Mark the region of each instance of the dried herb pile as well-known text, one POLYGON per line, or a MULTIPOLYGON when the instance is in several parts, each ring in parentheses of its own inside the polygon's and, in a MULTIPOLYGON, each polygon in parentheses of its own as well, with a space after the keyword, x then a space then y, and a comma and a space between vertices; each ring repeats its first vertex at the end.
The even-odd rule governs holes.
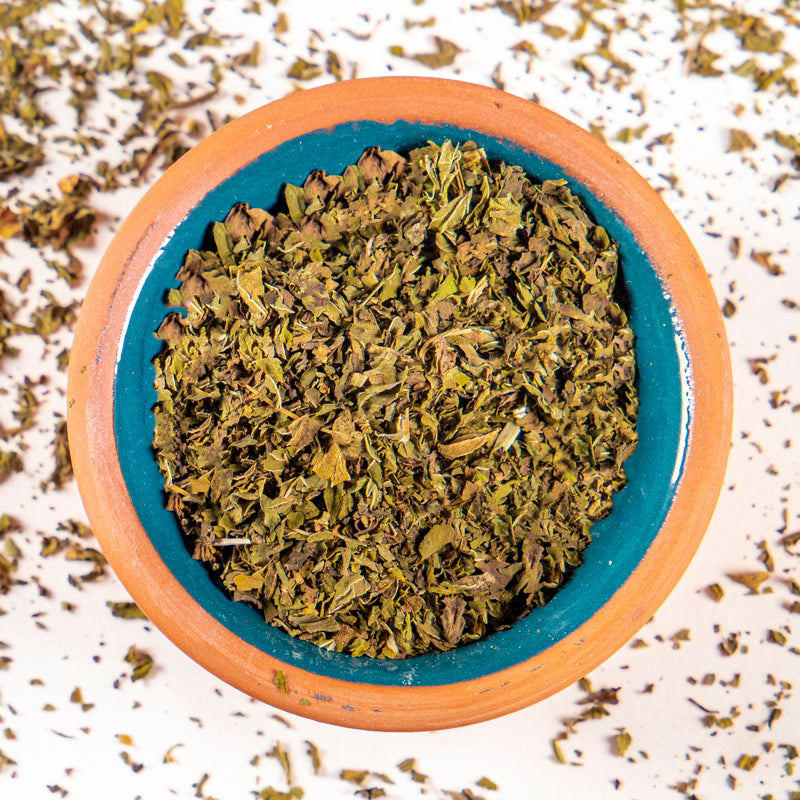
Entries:
POLYGON ((158 397, 154 443, 170 507, 195 545, 194 556, 210 564, 234 597, 255 604, 272 624, 321 646, 358 655, 398 658, 472 642, 517 619, 547 600, 580 562, 593 521, 609 513, 612 494, 624 484, 623 462, 636 445, 633 335, 614 296, 618 251, 602 228, 592 223, 562 180, 534 184, 518 166, 490 165, 474 142, 456 148, 448 141, 414 150, 408 158, 372 147, 339 177, 313 171, 302 186, 285 187, 285 208, 274 215, 239 204, 213 230, 214 250, 189 251, 169 301, 187 310, 167 315, 157 334, 166 342, 155 362, 158 397))

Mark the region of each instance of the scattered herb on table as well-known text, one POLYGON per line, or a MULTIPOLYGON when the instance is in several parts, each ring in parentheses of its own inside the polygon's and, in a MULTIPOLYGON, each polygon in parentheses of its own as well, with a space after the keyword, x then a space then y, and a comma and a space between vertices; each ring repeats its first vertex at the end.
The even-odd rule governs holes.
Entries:
POLYGON ((150 654, 138 648, 134 645, 131 645, 128 650, 123 660, 132 665, 131 680, 135 682, 147 676, 151 670, 154 664, 153 660, 150 654))

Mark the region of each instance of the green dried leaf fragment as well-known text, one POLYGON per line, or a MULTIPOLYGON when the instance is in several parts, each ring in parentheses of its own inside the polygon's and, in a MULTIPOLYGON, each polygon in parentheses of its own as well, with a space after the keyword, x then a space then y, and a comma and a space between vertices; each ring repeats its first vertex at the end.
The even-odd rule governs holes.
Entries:
POLYGON ((641 139, 649 126, 645 124, 635 128, 629 127, 622 128, 615 136, 615 140, 624 143, 629 143, 635 139, 641 139))
POLYGON ((45 342, 49 342, 52 335, 64 328, 72 329, 77 319, 78 303, 72 303, 65 305, 60 305, 51 293, 45 290, 40 293, 48 301, 31 312, 32 332, 40 336, 45 342))
POLYGON ((691 641, 690 633, 690 629, 682 629, 669 637, 671 642, 673 643, 673 649, 679 649, 681 642, 691 641))
POLYGON ((223 266, 234 266, 236 263, 233 252, 234 243, 230 227, 223 223, 215 222, 213 228, 213 236, 215 245, 223 266))
POLYGON ((265 291, 261 269, 259 267, 247 271, 243 270, 237 273, 236 280, 236 286, 239 296, 251 311, 258 317, 267 317, 267 310, 263 300, 265 291))
POLYGON ((253 67, 261 65, 261 46, 259 42, 254 42, 250 49, 242 53, 235 55, 231 60, 232 67, 247 66, 253 67))
MULTIPOLYGON (((441 207, 431 216, 428 226, 430 230, 437 231, 444 233, 452 230, 461 224, 468 211, 472 197, 472 188, 458 196, 441 207)), ((433 299, 442 299, 435 296, 433 299)), ((447 277, 452 279, 452 275, 447 277)))
POLYGON ((310 62, 298 56, 287 72, 287 77, 298 80, 305 81, 313 80, 322 74, 322 70, 320 66, 312 62, 310 62))
POLYGON ((786 644, 787 640, 786 636, 781 631, 770 629, 767 633, 767 641, 771 643, 783 646, 786 644))
POLYGON ((0 181, 5 181, 14 176, 26 176, 32 173, 45 159, 44 149, 41 140, 33 141, 28 140, 17 134, 11 134, 6 131, 0 119, 0 181))
POLYGON ((442 457, 449 459, 455 459, 470 455, 493 441, 497 436, 497 432, 493 431, 475 436, 468 437, 454 442, 437 444, 437 450, 442 457))
POLYGON ((766 139, 775 141, 781 147, 791 150, 795 154, 800 155, 800 140, 798 137, 775 130, 764 135, 766 139))
POLYGON ((419 546, 419 554, 421 559, 426 559, 442 550, 444 547, 453 543, 456 537, 456 531, 449 525, 440 523, 434 526, 426 533, 419 546))
POLYGON ((751 755, 743 754, 736 760, 736 766, 745 771, 752 771, 760 759, 760 757, 756 755, 751 755))
POLYGON ((342 769, 338 775, 341 780, 360 785, 365 781, 369 774, 369 770, 342 769))
POLYGON ((619 733, 614 736, 614 740, 616 755, 624 757, 632 742, 632 736, 624 728, 619 733))
POLYGON ((589 131, 598 139, 603 143, 607 143, 607 138, 605 133, 605 129, 603 125, 596 123, 589 123, 589 131))
POLYGON ((341 58, 335 51, 329 50, 326 55, 326 62, 325 67, 326 73, 335 78, 335 80, 340 81, 345 77, 341 58))
POLYGON ((370 591, 371 585, 362 575, 354 573, 345 573, 334 586, 330 609, 332 614, 350 606, 359 598, 370 591))
POLYGON ((124 619, 148 619, 138 606, 132 602, 112 602, 110 601, 105 604, 111 609, 112 616, 124 619))
POLYGON ((312 763, 312 768, 315 775, 319 775, 322 764, 319 748, 312 742, 306 739, 305 743, 307 747, 307 752, 312 763))
POLYGON ((124 658, 126 662, 132 665, 131 680, 135 682, 144 678, 149 674, 154 664, 153 660, 149 653, 139 649, 135 646, 131 644, 124 658))
POLYGON ((551 740, 551 747, 554 760, 560 764, 565 764, 566 760, 560 745, 560 742, 566 737, 563 734, 552 739, 551 740))
POLYGON ((184 7, 183 0, 164 0, 164 12, 168 30, 171 35, 177 35, 182 30, 184 19, 184 7))
POLYGON ((290 184, 286 184, 284 191, 284 197, 290 217, 297 224, 301 223, 305 210, 305 194, 303 188, 290 184))
POLYGON ((62 420, 57 423, 55 434, 52 444, 54 467, 43 488, 51 486, 61 490, 73 476, 66 421, 62 420))
POLYGON ((724 72, 715 66, 715 62, 721 57, 720 53, 713 52, 702 44, 699 44, 695 47, 683 52, 687 71, 690 74, 696 74, 705 77, 718 77, 724 72))
POLYGON ((546 35, 556 40, 560 40, 569 33, 566 29, 556 25, 551 25, 546 23, 542 23, 542 32, 546 35))
POLYGON ((274 684, 278 690, 284 693, 288 693, 289 691, 287 682, 283 671, 279 669, 276 673, 273 679, 274 684))
POLYGON ((24 465, 20 456, 16 451, 6 451, 0 449, 0 484, 4 483, 11 475, 23 471, 24 465))
POLYGON ((14 212, 6 206, 0 207, 0 238, 19 237, 35 248, 50 246, 57 250, 69 252, 69 247, 88 238, 99 213, 85 201, 93 187, 93 181, 88 175, 70 175, 58 182, 61 197, 50 197, 30 203, 18 201, 14 212))
POLYGON ((266 787, 255 794, 261 800, 301 800, 305 795, 304 790, 300 787, 292 787, 286 792, 274 789, 273 787, 266 787))
POLYGON ((336 441, 332 441, 327 450, 318 457, 312 465, 312 469, 314 473, 334 487, 350 479, 350 476, 347 470, 345 457, 336 441))

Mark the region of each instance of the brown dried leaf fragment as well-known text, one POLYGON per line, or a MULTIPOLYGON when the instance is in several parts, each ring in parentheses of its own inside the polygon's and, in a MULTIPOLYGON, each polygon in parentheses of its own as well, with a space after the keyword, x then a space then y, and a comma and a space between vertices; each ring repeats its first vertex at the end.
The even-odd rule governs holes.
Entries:
POLYGON ((553 0, 498 0, 492 5, 498 8, 501 12, 513 18, 517 25, 539 21, 553 8, 558 4, 553 0))
POLYGON ((721 57, 721 54, 712 51, 706 47, 702 43, 698 43, 694 48, 687 49, 683 54, 687 75, 695 74, 705 77, 717 77, 723 74, 722 70, 715 66, 715 62, 721 57))
POLYGON ((0 516, 0 540, 8 533, 22 530, 22 524, 18 519, 3 512, 0 516))
POLYGON ((724 317, 729 318, 736 314, 737 310, 735 303, 728 298, 726 298, 721 308, 724 317))
POLYGON ((740 584, 748 588, 750 594, 758 594, 761 585, 770 579, 770 572, 727 573, 727 577, 735 582, 740 584))
POLYGON ((2 773, 3 769, 7 767, 13 767, 18 763, 0 749, 0 773, 2 773))
POLYGON ((287 785, 293 784, 291 759, 287 751, 281 742, 277 742, 266 754, 268 756, 277 760, 282 768, 287 785))
POLYGON ((780 631, 774 629, 770 629, 767 633, 767 641, 770 643, 776 644, 780 646, 784 646, 787 641, 786 635, 780 631))
POLYGON ((753 261, 763 267, 770 276, 778 276, 784 274, 784 271, 781 265, 776 263, 772 259, 772 253, 769 251, 761 251, 751 250, 750 257, 753 261))
POLYGON ((739 635, 733 631, 723 640, 719 644, 719 648, 722 654, 726 656, 732 656, 739 648, 739 635))
POLYGON ((703 592, 712 599, 717 602, 721 601, 724 595, 724 590, 720 584, 716 583, 706 586, 703 592))
POLYGON ((619 703, 619 694, 621 687, 603 688, 596 691, 591 691, 584 697, 577 702, 582 705, 590 704, 593 705, 615 705, 619 703))
POLYGON ((389 49, 393 55, 414 60, 419 62, 432 69, 436 69, 453 64, 459 53, 464 52, 458 45, 451 41, 438 36, 434 36, 434 43, 435 49, 431 52, 411 54, 406 54, 402 47, 396 46, 389 49))
POLYGON ((729 136, 726 152, 736 152, 755 149, 757 145, 754 139, 746 131, 739 129, 729 129, 729 136))

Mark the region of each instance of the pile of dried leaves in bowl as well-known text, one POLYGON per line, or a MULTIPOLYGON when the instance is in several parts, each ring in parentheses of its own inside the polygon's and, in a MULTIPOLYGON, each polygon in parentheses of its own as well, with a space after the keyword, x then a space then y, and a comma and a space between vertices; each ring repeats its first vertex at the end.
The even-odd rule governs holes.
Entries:
POLYGON ((233 597, 257 606, 271 624, 323 647, 356 655, 399 658, 469 643, 510 624, 547 600, 580 562, 594 520, 609 514, 612 495, 625 484, 623 462, 636 446, 633 333, 615 296, 618 250, 562 181, 534 182, 517 166, 491 163, 472 141, 456 147, 448 141, 400 155, 373 147, 336 177, 313 170, 302 187, 286 185, 283 208, 274 214, 239 203, 213 230, 214 249, 189 251, 167 302, 186 311, 168 313, 158 332, 165 345, 155 360, 157 395, 154 445, 169 501, 198 558, 208 563, 233 597))

